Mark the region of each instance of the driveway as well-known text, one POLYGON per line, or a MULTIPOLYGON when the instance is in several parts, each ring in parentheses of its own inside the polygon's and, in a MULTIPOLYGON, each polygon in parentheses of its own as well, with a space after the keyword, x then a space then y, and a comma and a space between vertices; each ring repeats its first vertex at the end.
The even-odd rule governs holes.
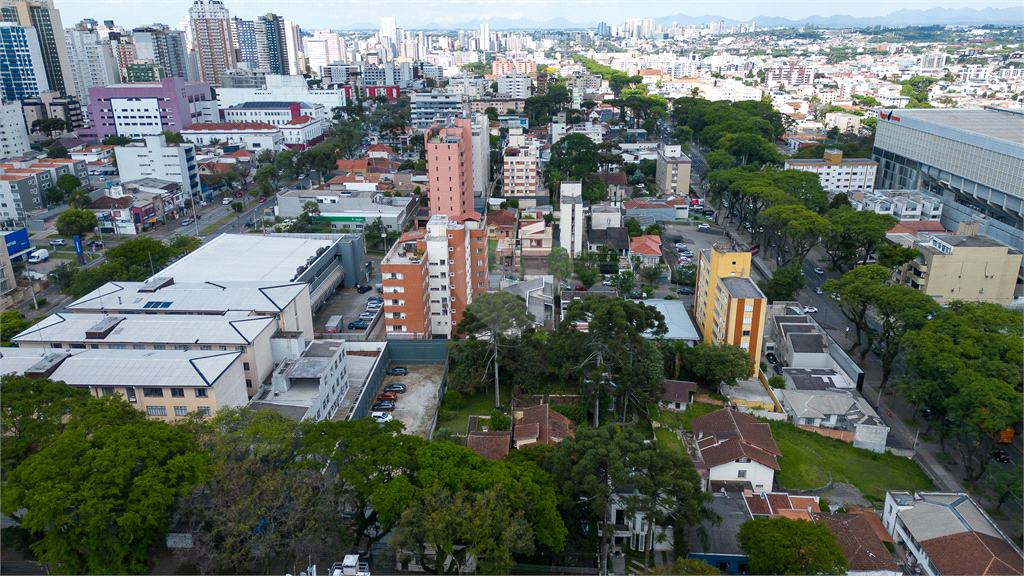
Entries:
POLYGON ((400 420, 406 428, 405 432, 426 438, 438 403, 437 393, 443 376, 444 365, 407 365, 408 372, 407 376, 387 376, 382 387, 392 383, 399 382, 405 384, 408 392, 399 395, 393 415, 395 419, 400 420))

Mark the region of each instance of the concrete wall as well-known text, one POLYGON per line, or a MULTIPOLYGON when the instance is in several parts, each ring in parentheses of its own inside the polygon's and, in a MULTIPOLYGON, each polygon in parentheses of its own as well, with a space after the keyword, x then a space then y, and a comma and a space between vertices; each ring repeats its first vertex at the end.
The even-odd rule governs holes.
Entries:
POLYGON ((751 461, 746 463, 732 462, 727 463, 716 466, 710 469, 709 478, 712 481, 720 480, 737 481, 747 480, 752 484, 755 491, 762 490, 770 490, 773 484, 774 474, 774 470, 757 462, 751 461), (738 473, 742 470, 746 470, 746 478, 740 478, 738 473))
POLYGON ((855 434, 853 442, 854 447, 863 448, 879 453, 884 453, 889 429, 888 427, 880 426, 858 425, 855 430, 855 434))

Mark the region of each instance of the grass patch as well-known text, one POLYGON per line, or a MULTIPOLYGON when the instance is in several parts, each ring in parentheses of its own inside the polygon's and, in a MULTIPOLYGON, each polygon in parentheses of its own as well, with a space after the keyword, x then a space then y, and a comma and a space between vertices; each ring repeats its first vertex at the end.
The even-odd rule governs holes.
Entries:
POLYGON ((777 480, 782 487, 792 489, 806 489, 820 487, 828 481, 827 472, 831 472, 834 481, 848 482, 858 488, 869 501, 884 502, 885 490, 934 490, 933 483, 913 460, 886 453, 880 454, 854 447, 850 444, 802 430, 791 424, 783 422, 770 422, 772 434, 783 455, 779 460, 780 470, 777 474, 777 480))
POLYGON ((682 443, 673 431, 665 428, 659 428, 654 431, 659 443, 663 448, 665 450, 673 452, 681 456, 685 456, 684 448, 682 443))
POLYGON ((675 412, 667 410, 660 410, 657 419, 663 426, 670 428, 680 428, 681 426, 679 415, 675 412))
POLYGON ((206 234, 210 234, 216 231, 217 228, 222 225, 231 220, 239 217, 240 213, 236 213, 232 211, 229 215, 202 229, 201 233, 206 234))
MULTIPOLYGON (((443 422, 438 422, 437 427, 447 428, 454 434, 465 434, 468 426, 469 417, 473 415, 489 417, 494 408, 494 396, 493 391, 464 396, 461 408, 455 411, 453 417, 443 422)), ((508 407, 511 399, 511 385, 503 385, 501 391, 501 402, 503 406, 508 407)))
POLYGON ((493 238, 488 240, 488 251, 489 261, 494 262, 496 257, 496 251, 497 239, 493 238))

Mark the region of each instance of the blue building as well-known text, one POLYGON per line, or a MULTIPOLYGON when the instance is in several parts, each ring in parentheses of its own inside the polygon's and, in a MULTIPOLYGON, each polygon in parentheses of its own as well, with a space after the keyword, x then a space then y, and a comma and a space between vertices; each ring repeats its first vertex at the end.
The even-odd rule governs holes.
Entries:
POLYGON ((231 22, 233 36, 240 53, 239 62, 246 62, 250 64, 251 69, 255 69, 259 68, 259 59, 254 22, 234 17, 231 22))
POLYGON ((43 56, 36 29, 8 22, 0 22, 0 84, 4 101, 17 101, 34 97, 50 89, 47 79, 43 56))

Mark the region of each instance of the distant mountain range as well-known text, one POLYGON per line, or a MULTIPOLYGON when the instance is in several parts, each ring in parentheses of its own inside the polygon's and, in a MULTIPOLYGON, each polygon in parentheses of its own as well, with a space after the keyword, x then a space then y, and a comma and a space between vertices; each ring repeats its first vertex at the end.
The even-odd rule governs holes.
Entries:
MULTIPOLYGON (((809 25, 833 28, 855 28, 876 26, 891 27, 944 25, 1021 25, 1024 12, 1021 8, 986 8, 982 9, 964 8, 957 9, 945 8, 925 9, 900 9, 885 16, 869 17, 854 17, 847 15, 813 16, 797 20, 778 17, 758 16, 742 21, 709 15, 695 17, 684 14, 655 18, 655 24, 669 26, 674 22, 681 26, 708 24, 723 21, 729 26, 754 21, 757 28, 794 27, 809 25)), ((467 30, 478 29, 482 23, 487 23, 491 31, 523 29, 564 30, 594 28, 599 24, 595 21, 571 22, 563 18, 542 21, 526 18, 518 19, 497 18, 486 20, 473 20, 447 25, 434 22, 411 26, 405 29, 426 29, 467 30)), ((349 30, 379 29, 379 24, 355 23, 339 28, 349 30)), ((620 22, 609 22, 609 25, 618 25, 620 22)))

